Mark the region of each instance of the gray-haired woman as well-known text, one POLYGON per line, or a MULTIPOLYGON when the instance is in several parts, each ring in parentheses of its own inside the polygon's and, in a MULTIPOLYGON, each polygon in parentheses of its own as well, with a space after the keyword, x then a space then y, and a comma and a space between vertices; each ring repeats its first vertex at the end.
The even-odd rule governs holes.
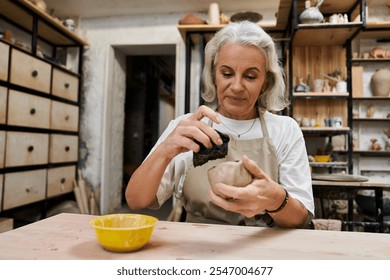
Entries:
POLYGON ((178 117, 169 124, 144 162, 132 175, 126 190, 126 199, 129 207, 135 210, 147 207, 158 208, 173 195, 181 201, 187 213, 186 221, 193 222, 259 226, 302 227, 313 217, 314 207, 309 166, 304 139, 301 130, 292 118, 272 113, 284 109, 287 105, 284 76, 278 61, 274 41, 257 23, 245 22, 230 23, 218 32, 208 43, 205 50, 205 65, 203 75, 204 91, 202 95, 207 105, 200 106, 195 112, 178 117), (253 181, 241 188, 221 183, 211 188, 207 175, 208 170, 220 162, 242 160, 244 167, 252 174, 253 181), (200 143, 209 149, 214 145, 222 145, 222 140, 217 130, 230 136, 227 157, 209 161, 199 166, 193 165, 193 154, 200 151, 200 143))

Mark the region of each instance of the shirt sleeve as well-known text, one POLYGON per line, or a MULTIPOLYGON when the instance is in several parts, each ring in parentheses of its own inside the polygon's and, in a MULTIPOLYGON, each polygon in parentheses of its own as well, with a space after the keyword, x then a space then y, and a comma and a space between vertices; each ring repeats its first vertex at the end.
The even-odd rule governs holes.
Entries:
POLYGON ((279 154, 280 160, 280 168, 279 173, 280 179, 280 183, 289 191, 290 195, 300 201, 307 209, 313 218, 314 212, 314 204, 311 180, 311 175, 305 142, 302 132, 294 120, 291 119, 288 125, 289 129, 284 130, 285 134, 281 143, 279 154))
MULTIPOLYGON (((168 165, 163 175, 158 189, 156 195, 156 202, 152 205, 148 207, 151 209, 157 209, 161 207, 175 192, 180 195, 184 182, 188 160, 188 157, 192 155, 191 151, 177 155, 168 165)), ((147 157, 154 151, 159 144, 161 144, 175 128, 181 119, 188 117, 188 114, 177 118, 171 121, 156 143, 147 157)))

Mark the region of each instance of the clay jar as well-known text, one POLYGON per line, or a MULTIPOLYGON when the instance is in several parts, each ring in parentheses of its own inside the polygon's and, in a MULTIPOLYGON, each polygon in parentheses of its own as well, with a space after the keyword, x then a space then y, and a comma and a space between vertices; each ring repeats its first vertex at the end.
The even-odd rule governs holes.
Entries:
POLYGON ((390 69, 386 68, 381 68, 383 69, 379 69, 372 75, 371 80, 371 88, 374 96, 379 96, 383 97, 390 96, 390 69))

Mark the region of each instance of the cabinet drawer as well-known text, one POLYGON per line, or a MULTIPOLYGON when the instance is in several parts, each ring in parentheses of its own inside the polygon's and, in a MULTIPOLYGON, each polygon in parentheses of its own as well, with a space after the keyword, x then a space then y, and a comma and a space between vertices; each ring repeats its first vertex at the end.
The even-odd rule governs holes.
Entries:
POLYGON ((78 131, 79 109, 77 106, 67 104, 56 101, 52 101, 51 120, 51 129, 70 131, 78 131))
POLYGON ((5 131, 0 131, 0 168, 2 168, 4 167, 4 163, 5 147, 5 139, 6 135, 5 131))
POLYGON ((73 136, 56 134, 52 134, 50 137, 50 153, 49 162, 52 163, 69 162, 73 162, 78 160, 78 136, 73 136))
POLYGON ((40 170, 28 171, 20 172, 8 173, 4 175, 4 189, 3 210, 5 210, 13 208, 45 199, 46 187, 46 179, 47 169, 42 169, 40 170))
POLYGON ((10 125, 15 125, 29 127, 46 128, 50 128, 50 108, 51 102, 49 99, 28 94, 18 91, 10 90, 9 93, 8 118, 7 123, 10 125))
POLYGON ((9 45, 0 42, 0 66, 1 64, 0 71, 0 80, 2 80, 7 81, 8 77, 8 73, 9 57, 9 45))
POLYGON ((49 138, 48 134, 35 133, 13 132, 7 132, 6 141, 5 167, 11 167, 29 165, 48 164, 48 156, 49 138))
POLYGON ((3 177, 4 177, 1 173, 0 176, 0 212, 2 208, 2 203, 3 199, 2 201, 3 189, 3 177))
POLYGON ((73 181, 75 178, 76 166, 72 166, 60 167, 55 168, 51 168, 48 170, 47 191, 47 196, 48 198, 59 195, 71 192, 73 191, 73 181))
POLYGON ((78 78, 62 71, 58 69, 54 68, 53 71, 52 94, 56 96, 60 97, 77 102, 78 100, 78 90, 79 82, 78 78))
POLYGON ((47 63, 15 49, 12 49, 11 63, 10 80, 11 83, 15 84, 36 90, 46 93, 50 93, 51 69, 51 65, 47 63))
MULTIPOLYGON (((0 86, 0 124, 5 124, 6 120, 6 114, 7 96, 7 88, 3 87, 0 86)), ((1 62, 0 64, 1 66, 1 62)))

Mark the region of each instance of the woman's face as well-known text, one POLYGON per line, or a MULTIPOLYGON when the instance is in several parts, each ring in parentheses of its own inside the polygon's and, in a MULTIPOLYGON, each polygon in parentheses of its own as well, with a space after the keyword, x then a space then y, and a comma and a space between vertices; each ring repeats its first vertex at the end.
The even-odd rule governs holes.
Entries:
POLYGON ((262 89, 265 85, 266 67, 266 59, 264 54, 257 47, 251 46, 245 46, 234 43, 229 43, 220 48, 215 69, 216 73, 216 85, 218 100, 218 112, 227 117, 237 119, 251 119, 257 117, 257 111, 256 104, 262 89))

